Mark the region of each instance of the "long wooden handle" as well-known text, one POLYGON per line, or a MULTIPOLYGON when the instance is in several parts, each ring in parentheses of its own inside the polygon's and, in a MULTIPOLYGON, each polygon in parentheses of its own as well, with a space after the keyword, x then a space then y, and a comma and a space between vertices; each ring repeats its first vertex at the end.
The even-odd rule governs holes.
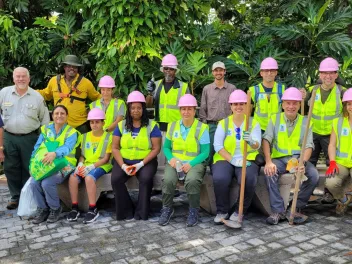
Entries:
MULTIPOLYGON (((304 136, 301 148, 299 163, 300 168, 303 164, 304 154, 306 147, 306 143, 310 126, 310 122, 314 105, 315 100, 316 90, 313 90, 310 100, 309 110, 307 118, 307 121, 305 129, 304 136)), ((294 194, 291 207, 291 212, 289 222, 290 225, 293 225, 294 215, 296 212, 296 207, 297 203, 298 193, 301 181, 302 174, 303 173, 300 172, 296 173, 296 180, 295 185, 294 194)))
MULTIPOLYGON (((244 141, 244 145, 243 160, 242 167, 240 191, 239 208, 238 214, 239 216, 239 222, 241 223, 243 219, 243 212, 244 198, 245 186, 246 174, 247 154, 247 143, 248 142, 244 141)), ((251 95, 249 90, 248 89, 247 96, 246 115, 245 131, 248 131, 249 125, 249 119, 251 112, 251 95)))

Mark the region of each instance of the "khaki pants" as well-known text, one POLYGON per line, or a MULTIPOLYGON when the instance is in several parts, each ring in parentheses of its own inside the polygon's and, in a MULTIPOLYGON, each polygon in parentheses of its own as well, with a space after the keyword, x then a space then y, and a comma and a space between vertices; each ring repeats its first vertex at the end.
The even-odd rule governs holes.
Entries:
POLYGON ((352 169, 347 168, 343 165, 337 164, 337 165, 339 169, 339 174, 334 177, 330 178, 327 178, 326 181, 325 185, 326 187, 331 193, 335 199, 341 199, 344 197, 345 193, 350 186, 351 182, 352 174, 352 169))

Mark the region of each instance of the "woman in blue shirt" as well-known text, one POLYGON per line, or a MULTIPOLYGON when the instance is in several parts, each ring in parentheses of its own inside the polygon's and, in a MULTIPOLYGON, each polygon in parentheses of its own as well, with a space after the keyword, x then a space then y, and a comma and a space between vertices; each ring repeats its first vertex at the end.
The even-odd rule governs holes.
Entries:
POLYGON ((61 104, 54 107, 52 116, 53 118, 53 122, 41 127, 41 133, 36 143, 32 154, 32 158, 34 157, 39 149, 45 148, 44 144, 48 141, 55 141, 59 142, 59 146, 55 151, 47 152, 41 162, 44 164, 51 164, 56 159, 66 158, 68 165, 58 172, 42 180, 37 181, 33 178, 31 178, 30 188, 32 188, 34 197, 38 207, 36 216, 32 222, 38 224, 47 220, 48 223, 56 222, 59 218, 62 209, 60 205, 60 201, 57 189, 57 185, 62 183, 71 172, 74 171, 76 163, 75 150, 80 142, 79 133, 67 124, 68 112, 67 108, 61 104))
POLYGON ((116 220, 132 219, 139 220, 147 220, 150 208, 150 200, 153 184, 153 179, 158 168, 157 156, 160 151, 161 145, 161 133, 156 122, 148 120, 146 106, 146 101, 144 95, 138 91, 134 91, 128 95, 127 104, 126 120, 120 121, 113 134, 112 151, 115 160, 112 171, 111 182, 115 196, 116 216, 116 220), (139 193, 137 206, 135 209, 125 184, 131 176, 137 176, 139 183, 139 193))

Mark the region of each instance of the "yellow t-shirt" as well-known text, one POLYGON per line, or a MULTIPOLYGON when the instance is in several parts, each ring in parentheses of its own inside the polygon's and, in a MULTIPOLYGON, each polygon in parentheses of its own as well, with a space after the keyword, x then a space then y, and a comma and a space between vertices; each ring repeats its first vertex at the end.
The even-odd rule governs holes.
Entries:
MULTIPOLYGON (((93 153, 95 153, 95 152, 98 147, 99 143, 101 140, 102 136, 96 137, 95 137, 92 132, 91 137, 91 142, 93 149, 93 153)), ((112 153, 112 144, 108 144, 107 148, 106 153, 112 153)))

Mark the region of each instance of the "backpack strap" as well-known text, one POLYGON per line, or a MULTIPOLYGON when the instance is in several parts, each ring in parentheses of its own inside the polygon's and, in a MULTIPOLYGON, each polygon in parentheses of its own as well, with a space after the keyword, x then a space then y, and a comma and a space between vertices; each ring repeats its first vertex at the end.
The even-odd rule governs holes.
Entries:
POLYGON ((61 79, 61 75, 57 75, 57 80, 58 88, 60 95, 60 99, 58 100, 56 105, 60 103, 65 98, 70 98, 70 102, 73 103, 74 100, 82 101, 85 102, 86 100, 87 99, 77 97, 75 96, 71 96, 71 95, 74 91, 79 94, 82 92, 77 89, 77 88, 79 84, 83 78, 82 74, 81 76, 80 74, 69 94, 63 94, 62 92, 60 83, 61 79))

